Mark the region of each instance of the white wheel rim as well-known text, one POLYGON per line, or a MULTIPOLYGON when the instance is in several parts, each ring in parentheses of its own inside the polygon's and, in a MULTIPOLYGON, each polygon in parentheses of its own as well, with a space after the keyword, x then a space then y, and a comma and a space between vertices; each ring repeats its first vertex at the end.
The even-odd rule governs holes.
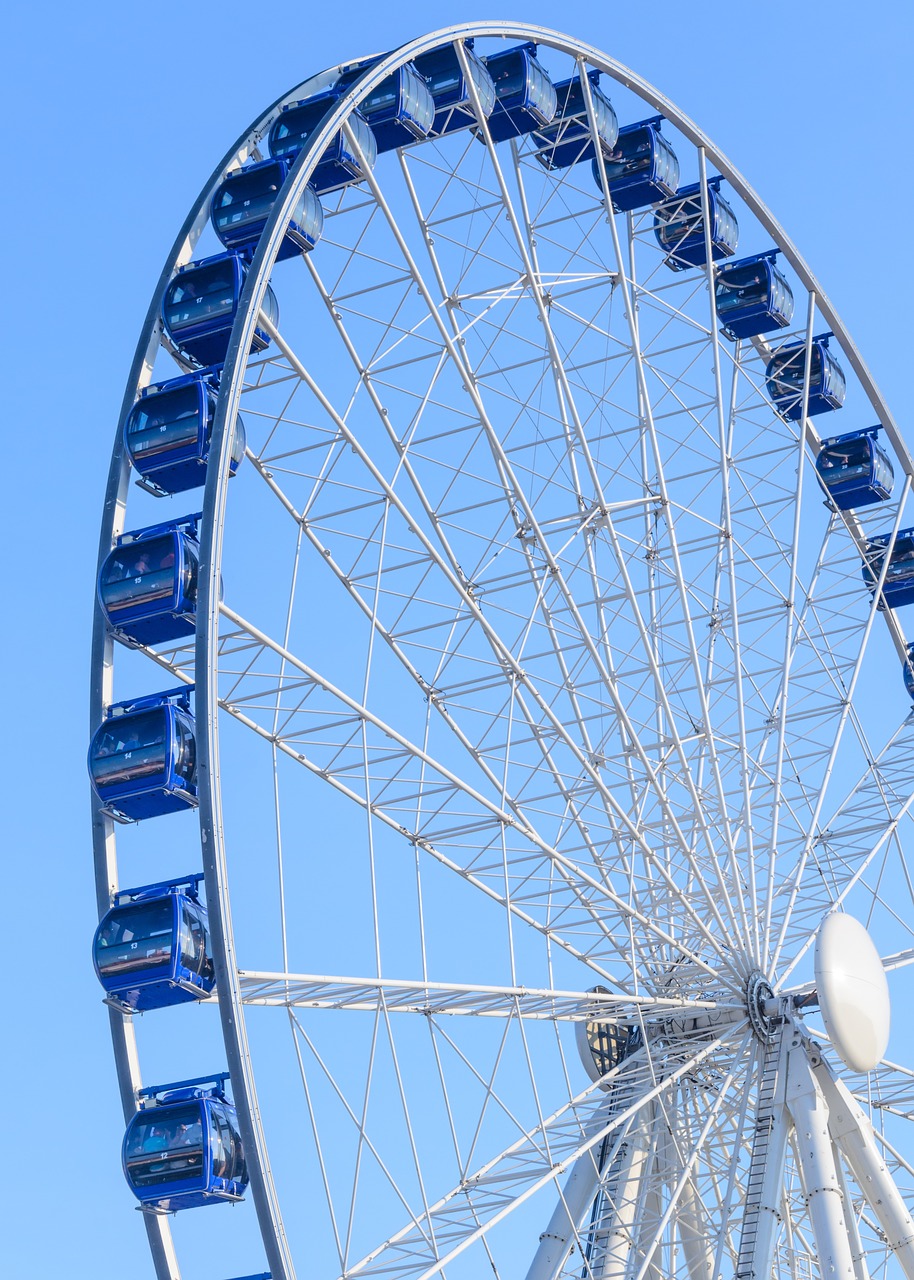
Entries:
MULTIPOLYGON (((586 986, 608 983, 620 1002, 619 1015, 654 1022, 662 1016, 650 1000, 679 1001, 678 1047, 645 1055, 670 1081, 663 1089, 636 1073, 644 1101, 632 1122, 648 1133, 658 1108, 676 1113, 672 1149, 652 1147, 653 1194, 664 1210, 642 1205, 642 1237, 631 1245, 639 1261, 632 1275, 652 1275, 655 1269, 718 1267, 738 1244, 718 1229, 716 1257, 692 1257, 684 1239, 695 1216, 709 1233, 726 1205, 739 1203, 744 1171, 736 1137, 750 1115, 761 1053, 747 1018, 740 1015, 749 970, 760 968, 788 984, 801 978, 813 926, 827 907, 856 893, 868 896, 877 917, 893 918, 900 930, 911 917, 887 904, 884 884, 871 879, 891 857, 903 865, 898 828, 914 795, 912 771, 897 762, 909 755, 906 722, 885 744, 867 732, 866 711, 853 701, 859 681, 865 683, 864 655, 876 628, 884 630, 874 607, 869 608, 857 566, 862 535, 910 523, 901 517, 912 473, 911 459, 853 346, 803 262, 747 185, 692 124, 650 87, 589 47, 536 28, 482 24, 452 29, 412 42, 370 71, 301 156, 262 237, 231 341, 213 443, 221 464, 211 467, 204 504, 203 582, 197 648, 157 655, 177 677, 195 678, 201 753, 201 815, 210 914, 215 918, 223 1031, 246 1140, 254 1166, 253 1188, 273 1276, 293 1275, 294 1238, 289 1245, 267 1153, 246 1031, 243 1004, 276 1004, 287 1008, 297 1047, 310 1053, 317 1067, 319 1047, 297 1006, 344 1004, 354 1010, 375 1009, 377 1028, 388 1028, 390 1008, 436 1009, 438 1022, 452 1017, 459 1004, 499 1014, 526 1054, 527 1025, 541 1021, 544 999, 554 1013, 558 988, 568 991, 563 1017, 582 1018, 586 986), (513 443, 498 412, 511 397, 472 360, 479 380, 465 392, 481 422, 471 455, 487 439, 493 471, 482 483, 494 491, 509 489, 513 501, 504 501, 487 535, 474 528, 471 538, 419 469, 432 475, 423 447, 409 445, 394 484, 349 418, 341 390, 322 391, 325 370, 309 369, 302 348, 283 326, 265 357, 245 361, 238 354, 246 349, 281 238, 283 225, 323 147, 356 100, 401 62, 451 39, 496 36, 540 40, 572 72, 577 57, 637 93, 646 105, 643 115, 662 109, 683 153, 687 142, 697 147, 698 173, 723 172, 760 233, 770 234, 808 292, 809 320, 800 334, 830 327, 836 333, 848 372, 853 371, 862 402, 884 425, 900 465, 900 500, 860 520, 829 517, 820 508, 817 526, 809 493, 815 486, 807 447, 769 411, 762 430, 757 420, 767 403, 753 388, 759 381, 758 357, 747 351, 737 362, 707 319, 699 347, 712 360, 697 379, 685 368, 659 393, 676 407, 672 421, 658 407, 658 389, 665 374, 644 333, 648 307, 666 305, 656 285, 700 297, 703 272, 687 272, 688 281, 627 271, 615 286, 629 310, 628 326, 608 331, 621 349, 631 339, 631 294, 639 296, 642 352, 626 364, 635 399, 617 405, 605 380, 597 397, 580 367, 567 360, 574 346, 553 315, 584 331, 559 295, 617 271, 637 246, 636 263, 650 253, 629 221, 618 217, 607 225, 590 190, 590 204, 574 225, 588 223, 573 266, 558 277, 535 260, 556 248, 531 245, 543 200, 536 178, 558 185, 564 175, 539 175, 505 143, 497 149, 504 187, 488 153, 477 142, 465 144, 466 163, 488 155, 487 179, 499 200, 509 190, 515 197, 501 212, 509 215, 501 262, 512 267, 501 294, 461 299, 480 313, 464 332, 447 330, 432 262, 410 277, 423 243, 421 220, 410 202, 426 211, 418 172, 429 178, 431 146, 392 156, 357 191, 397 246, 409 285, 424 288, 425 321, 397 337, 398 351, 429 346, 428 331, 440 348, 440 368, 428 396, 468 355, 482 326, 492 323, 496 343, 528 342, 537 322, 546 366, 559 356, 548 407, 558 430, 574 439, 574 467, 552 460, 555 476, 539 463, 524 464, 538 438, 513 443), (509 882, 510 973, 491 983, 469 982, 464 975, 427 968, 428 952, 423 943, 421 971, 360 984, 351 975, 376 973, 369 965, 339 969, 349 980, 319 979, 327 967, 310 967, 293 987, 288 956, 300 940, 288 926, 295 909, 287 902, 281 949, 285 956, 278 976, 237 948, 228 898, 229 865, 222 815, 218 698, 231 721, 248 725, 260 749, 296 762, 369 810, 369 854, 377 881, 374 843, 400 831, 416 851, 454 872, 490 903, 506 896, 493 870, 475 867, 495 831, 504 843, 503 879, 509 882), (320 447, 311 440, 308 453, 322 453, 308 497, 311 512, 294 536, 357 618, 372 619, 376 644, 395 656, 389 670, 372 651, 358 679, 345 688, 292 643, 300 605, 295 585, 288 589, 288 625, 278 634, 233 601, 243 598, 238 575, 233 582, 230 555, 222 555, 242 482, 227 489, 230 426, 240 404, 255 415, 258 391, 251 389, 252 371, 284 371, 297 379, 299 397, 322 416, 320 447), (393 586, 394 573, 380 572, 373 604, 356 579, 360 557, 334 554, 333 541, 355 545, 366 518, 341 507, 342 494, 353 491, 358 472, 363 503, 382 504, 387 540, 405 546, 409 528, 419 547, 403 605, 395 622, 393 603, 404 590, 393 586), (290 734, 278 706, 260 707, 259 674, 231 675, 234 645, 240 638, 290 685, 291 673, 324 717, 334 717, 340 740, 332 747, 306 728, 304 713, 290 734), (497 556, 525 564, 534 591, 514 635, 493 600, 507 586, 486 569, 497 556), (621 476, 622 497, 606 492, 619 479, 601 452, 617 445, 623 432, 602 430, 590 439, 588 426, 601 400, 610 402, 633 436, 638 464, 621 476), (464 663, 466 679, 453 678, 442 697, 440 671, 414 658, 422 650, 434 653, 434 621, 427 615, 450 606, 452 629, 468 620, 462 647, 447 649, 447 669, 464 663), (788 602, 779 628, 780 667, 763 676, 773 658, 758 621, 736 627, 727 592, 735 587, 737 610, 747 591, 754 599, 766 596, 774 630, 774 598, 788 602), (778 450, 785 470, 805 453, 807 463, 788 487, 772 471, 761 473, 737 433, 754 421, 756 447, 779 429, 778 450), (675 432, 684 422, 692 432, 684 437, 718 476, 716 526, 704 505, 704 487, 678 462, 675 432), (402 730, 396 723, 399 708, 374 690, 375 669, 428 700, 427 719, 417 722, 404 694, 402 730), (573 778, 563 816, 536 786, 516 788, 509 784, 514 769, 525 767, 537 783, 573 778), (402 806, 387 807, 375 797, 389 793, 405 767, 417 816, 413 828, 403 821, 402 806), (502 776, 478 724, 505 725, 512 747, 502 776), (605 832, 613 830, 617 859, 612 872, 602 865, 590 813, 601 811, 605 832), (720 543, 710 574, 700 572, 697 527, 704 523, 720 543), (709 1110, 700 1064, 714 1053, 719 1089, 709 1110), (501 681, 471 696, 459 692, 493 663, 501 681), (729 659, 743 675, 726 692, 716 649, 729 646, 729 659), (551 494, 571 495, 571 512, 558 512, 566 523, 553 535, 551 494), (765 554, 781 549, 779 570, 748 549, 753 537, 768 537, 765 554), (611 723, 604 738, 593 738, 584 699, 611 723), (733 495, 755 502, 740 540, 733 495), (791 761, 805 742, 807 780, 790 782, 791 761), (793 706, 828 730, 793 732, 793 706), (818 562, 805 557, 805 538, 811 529, 826 548, 818 562), (608 884, 625 860, 635 869, 632 883, 608 884), (529 893, 531 858, 549 890, 529 893), (828 623, 849 605, 855 611, 842 633, 828 623), (578 983, 555 981, 565 965, 578 966, 578 983), (538 962, 514 930, 539 938, 538 962), (712 644, 696 635, 701 601, 712 644), (445 837, 428 835, 437 805, 445 837), (536 985, 541 989, 539 1006, 516 988, 536 985), (226 604, 220 611, 218 586, 225 558, 226 604), (632 566, 650 552, 649 568, 639 579, 632 566), (578 582, 590 583, 601 606, 594 608, 578 582), (757 868, 754 886, 742 888, 747 865, 757 868), (547 973, 532 985, 519 966, 547 973), (501 526, 513 505, 516 518, 508 536, 501 526), (517 175, 524 175, 527 206, 518 198, 517 175), (779 862, 768 877, 768 852, 777 849, 779 862), (541 763, 534 771, 528 749, 534 741, 541 763), (653 1213, 657 1254, 648 1247, 653 1213), (460 553, 477 541, 477 561, 460 553), (538 288, 516 284, 525 271, 538 288), (744 544, 732 559, 724 544, 744 544), (539 797, 533 806, 524 797, 531 788, 539 797), (861 835, 860 814, 873 820, 861 835), (558 713, 552 702, 560 696, 566 705, 558 713), (771 697, 771 689, 787 690, 787 697, 771 697), (720 1007, 697 1010, 695 1000, 720 1007), (760 708, 769 706, 765 733, 760 708)), ((519 1217, 534 1184, 549 1190, 582 1148, 594 1141, 602 1094, 590 1091, 593 1102, 556 1102, 552 1075, 559 1067, 530 1069, 536 1122, 519 1128, 534 1148, 538 1140, 559 1156, 544 1163, 537 1178, 520 1146, 503 1148, 517 1165, 510 1210, 497 1206, 483 1173, 474 1184, 478 1197, 468 1199, 455 1244, 444 1250, 436 1241, 436 1190, 424 1187, 423 1160, 413 1156, 417 1201, 393 1175, 387 1181, 414 1219, 400 1243, 382 1251, 358 1246, 370 1184, 367 1176, 345 1217, 328 1191, 338 1245, 338 1274, 366 1275, 394 1262, 398 1275, 435 1275, 452 1254, 483 1258, 496 1265, 497 1222, 519 1217)), ((319 247, 300 272, 314 307, 335 308, 340 351, 361 358, 347 313, 372 306, 365 284, 357 301, 323 281, 330 250, 319 247)), ((253 457, 244 484, 253 485, 256 473, 277 507, 298 515, 307 508, 276 478, 288 466, 288 450, 278 465, 265 435, 249 432, 253 457)), ((127 467, 116 448, 103 551, 123 524, 127 467)), ((115 1016, 114 1032, 125 1107, 139 1080, 130 1031, 115 1016)), ((381 376, 360 383, 380 427, 402 432, 393 390, 375 391, 381 376)), ((101 903, 117 878, 112 833, 102 818, 96 823, 101 903)), ((97 630, 95 709, 110 700, 110 642, 97 630)), ((178 1275, 167 1229, 156 1221, 149 1228, 159 1275, 178 1275)), ((150 316, 128 391, 149 378, 158 339, 150 316)), ((664 326, 701 334, 694 298, 664 312, 664 326)), ((163 276, 191 255, 200 217, 194 212, 163 276)), ((370 233, 353 253, 357 271, 373 259, 370 233)), ((894 647, 903 652, 905 641, 898 616, 886 615, 894 647)), ((329 1187, 333 1174, 316 1145, 313 1164, 329 1187)), ((254 133, 262 133, 269 111, 231 154, 244 156, 254 133)), ((564 1070, 563 1038, 542 1051, 564 1070)), ((410 1112, 400 1141, 420 1147, 410 1112)), ((356 1124, 358 1150, 381 1154, 356 1124)), ((824 435, 866 424, 825 421, 824 435)), ((579 173, 564 177, 583 196, 587 183, 579 173)), ((377 552, 376 539, 363 533, 362 555, 377 552)), ((229 163, 225 161, 201 197, 199 209, 229 163)), ((399 1225, 391 1220, 377 1238, 390 1240, 399 1225)), ((517 408, 530 412, 532 397, 515 397, 517 408)), ((455 188, 467 189, 459 169, 449 180, 455 188)), ((297 412, 290 408, 277 433, 288 429, 297 412)), ((907 710, 899 685, 897 724, 907 710)), ((455 411, 462 433, 473 416, 455 411)), ((470 245, 481 263, 488 243, 470 245)), ((795 1235, 781 1248, 801 1254, 795 1235)), ((452 487, 460 484, 460 471, 451 463, 452 487)), ((746 254, 770 247, 761 242, 746 246, 746 254)), ((807 445, 822 419, 810 420, 807 445)), ((499 1103, 498 1089, 489 1088, 489 1103, 499 1103)))

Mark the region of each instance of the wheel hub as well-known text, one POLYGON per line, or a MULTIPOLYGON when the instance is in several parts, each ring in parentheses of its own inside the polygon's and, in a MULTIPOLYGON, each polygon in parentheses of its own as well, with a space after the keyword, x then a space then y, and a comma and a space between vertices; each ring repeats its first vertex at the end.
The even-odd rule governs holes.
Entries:
POLYGON ((746 982, 746 999, 748 1015, 753 1029, 761 1041, 768 1041, 773 1037, 777 1025, 780 1020, 777 1015, 771 1012, 772 1003, 775 999, 774 989, 771 984, 760 970, 753 970, 749 975, 746 982))

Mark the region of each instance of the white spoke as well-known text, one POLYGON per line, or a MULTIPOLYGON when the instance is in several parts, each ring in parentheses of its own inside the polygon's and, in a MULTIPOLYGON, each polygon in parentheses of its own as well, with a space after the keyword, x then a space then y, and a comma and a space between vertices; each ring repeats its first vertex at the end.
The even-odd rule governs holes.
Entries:
POLYGON ((735 1021, 743 1018, 742 1002, 729 1004, 714 1001, 666 999, 648 996, 630 996, 516 987, 493 987, 400 980, 242 971, 239 976, 244 1003, 255 1005, 276 1005, 376 1011, 381 1005, 388 1013, 415 1012, 425 1015, 459 1015, 577 1022, 605 1018, 636 1023, 639 1014, 655 1019, 677 1015, 722 1014, 735 1021))
POLYGON ((843 910, 864 924, 899 989, 914 958, 914 716, 893 663, 904 661, 912 457, 831 302, 763 203, 708 138, 652 86, 590 46, 522 23, 454 25, 378 58, 321 71, 264 111, 211 175, 167 261, 130 379, 106 497, 93 662, 94 857, 100 917, 96 957, 111 1009, 119 1087, 128 1119, 140 1088, 138 1044, 169 1063, 177 1014, 155 1012, 134 1040, 130 1014, 198 1000, 193 1053, 228 1067, 235 1179, 215 1177, 216 1138, 203 1153, 213 1175, 195 1203, 131 1184, 147 1211, 156 1280, 181 1280, 165 1214, 249 1193, 257 1214, 236 1214, 219 1245, 241 1259, 255 1215, 273 1280, 309 1276, 582 1280, 811 1280, 830 1264, 860 1280, 914 1273, 909 1207, 914 1171, 903 1137, 914 1114, 914 1071, 885 1061, 864 1076, 836 1072, 815 1011, 832 993, 810 977, 822 917, 843 910), (203 865, 199 903, 173 875, 203 865), (115 698, 177 685, 178 692, 115 708, 115 698), (266 189, 225 222, 234 191, 266 189), (117 900, 117 885, 144 879, 136 902, 117 900), (170 945, 170 976, 143 977, 170 945), (120 928, 129 956, 107 950, 120 928))

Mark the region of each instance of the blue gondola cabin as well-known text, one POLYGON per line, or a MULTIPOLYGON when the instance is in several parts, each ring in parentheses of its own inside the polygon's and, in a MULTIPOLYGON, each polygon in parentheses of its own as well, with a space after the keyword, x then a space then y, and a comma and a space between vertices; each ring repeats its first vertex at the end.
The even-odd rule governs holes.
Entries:
POLYGON ((127 533, 121 536, 103 564, 98 577, 98 598, 105 617, 119 639, 150 645, 191 635, 195 632, 199 551, 197 527, 199 514, 181 520, 127 533))
MULTIPOLYGON (((309 183, 319 196, 360 181, 373 169, 377 158, 377 145, 375 137, 364 116, 357 110, 353 110, 346 120, 359 147, 357 152, 341 130, 332 138, 320 157, 309 183)), ((292 163, 304 148, 310 136, 322 123, 328 112, 336 106, 341 96, 337 89, 331 89, 283 108, 271 127, 268 140, 271 157, 284 157, 292 163)))
POLYGON ((912 700, 914 700, 914 645, 907 646, 906 659, 903 666, 903 676, 905 688, 912 700))
POLYGON ((154 1212, 169 1212, 242 1200, 249 1180, 235 1108, 224 1093, 225 1073, 170 1085, 143 1089, 138 1094, 139 1108, 127 1127, 122 1146, 122 1164, 129 1187, 144 1208, 154 1212))
POLYGON ((92 944, 95 971, 106 993, 106 1002, 126 1013, 142 1012, 206 998, 214 988, 215 976, 209 941, 207 912, 197 895, 202 875, 118 892, 114 904, 100 922, 92 944))
POLYGON ((138 820, 197 807, 195 727, 189 704, 190 685, 109 706, 104 720, 93 736, 88 761, 91 780, 106 813, 120 821, 138 820))
MULTIPOLYGON (((435 103, 426 81, 413 64, 408 63, 400 66, 362 99, 358 109, 365 118, 374 136, 379 154, 421 141, 428 137, 435 115, 435 103)), ((344 68, 335 86, 336 92, 345 93, 371 67, 381 59, 373 58, 344 68)))
POLYGON ((725 264, 717 272, 715 294, 717 314, 723 324, 723 334, 733 341, 776 331, 790 325, 794 312, 794 297, 788 282, 775 263, 778 251, 774 250, 762 255, 747 258, 725 264))
POLYGON ((894 473, 891 461, 878 442, 879 425, 867 429, 824 440, 816 460, 816 470, 834 505, 841 510, 849 510, 883 501, 890 497, 894 483, 894 473))
MULTIPOLYGON (((536 159, 547 169, 564 168, 595 157, 594 144, 581 81, 578 75, 555 84, 557 99, 557 113, 552 123, 534 134, 538 149, 535 153, 536 159)), ((619 128, 616 115, 610 101, 599 88, 600 72, 594 70, 587 72, 596 133, 605 158, 609 159, 618 140, 619 128)))
MULTIPOLYGON (((909 528, 899 531, 889 557, 889 562, 878 607, 893 609, 914 602, 914 529, 909 528)), ((891 534, 885 534, 870 540, 867 545, 866 559, 862 568, 863 579, 872 593, 875 589, 885 561, 886 551, 891 541, 891 534)))
MULTIPOLYGON (((132 464, 141 477, 141 486, 156 495, 174 494, 202 486, 205 482, 217 396, 218 382, 214 369, 205 371, 148 387, 143 391, 126 419, 124 431, 125 448, 132 464)), ((235 422, 229 475, 234 475, 244 456, 246 440, 242 418, 238 416, 235 422)))
MULTIPOLYGON (((774 352, 766 369, 766 381, 768 392, 778 412, 790 420, 799 420, 803 414, 803 397, 806 369, 806 343, 802 340, 783 344, 774 352)), ((832 335, 828 333, 812 338, 810 358, 808 396, 806 410, 808 416, 816 416, 842 407, 846 393, 846 381, 841 367, 828 350, 828 340, 832 335)))
MULTIPOLYGON (((620 128, 616 145, 611 155, 603 161, 613 209, 617 212, 631 211, 667 200, 676 194, 679 181, 679 162, 673 148, 660 131, 663 117, 659 116, 620 128)), ((592 162, 593 175, 598 187, 602 190, 602 173, 599 159, 595 156, 592 162)))
MULTIPOLYGON (((226 360, 230 338, 249 266, 248 260, 239 253, 228 252, 182 266, 166 287, 162 307, 164 329, 176 347, 201 366, 222 365, 226 360)), ((278 303, 272 289, 268 284, 261 309, 275 327, 279 321, 278 303)), ((267 331, 258 325, 252 335, 250 352, 260 352, 271 342, 267 331)))
POLYGON ((546 71, 536 59, 537 45, 531 41, 488 57, 484 61, 495 86, 496 102, 487 124, 492 139, 495 143, 526 135, 551 122, 557 111, 557 97, 555 88, 546 71))
MULTIPOLYGON (((254 250, 261 236, 276 200, 279 196, 291 167, 289 159, 280 158, 266 160, 230 172, 215 193, 211 203, 211 221, 218 237, 226 248, 233 251, 254 250)), ((323 208, 312 187, 306 185, 293 211, 277 256, 277 262, 311 250, 319 240, 323 229, 323 208)))
POLYGON ((416 58, 415 65, 426 81, 434 103, 434 116, 429 136, 438 137, 469 128, 477 123, 469 79, 476 91, 483 116, 489 118, 495 105, 496 95, 494 83, 484 63, 473 51, 474 40, 468 38, 463 45, 470 77, 465 76, 453 45, 449 44, 416 58))
MULTIPOLYGON (((681 188, 674 199, 663 203, 655 210, 654 221, 655 236, 662 249, 666 252, 665 265, 676 271, 707 265, 707 250, 700 184, 696 183, 681 188)), ((710 219, 710 240, 712 260, 716 262, 733 255, 738 242, 739 230, 736 217, 730 205, 719 191, 721 178, 711 178, 707 184, 707 196, 710 219)))

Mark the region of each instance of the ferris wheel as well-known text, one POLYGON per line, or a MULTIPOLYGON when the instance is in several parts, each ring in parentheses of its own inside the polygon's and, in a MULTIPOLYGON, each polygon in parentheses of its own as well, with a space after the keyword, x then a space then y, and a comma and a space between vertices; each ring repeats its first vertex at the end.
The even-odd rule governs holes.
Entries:
POLYGON ((789 239, 728 159, 660 93, 595 48, 535 26, 477 22, 311 76, 264 111, 223 157, 177 235, 141 333, 113 453, 100 542, 90 753, 99 922, 94 953, 110 1016, 125 1121, 124 1174, 143 1214, 158 1280, 180 1280, 179 1245, 216 1224, 229 1252, 273 1276, 643 1280, 914 1276, 912 1071, 887 1060, 887 973, 914 961, 914 890, 905 853, 914 798, 914 683, 902 608, 914 600, 913 459, 848 334, 789 239))

